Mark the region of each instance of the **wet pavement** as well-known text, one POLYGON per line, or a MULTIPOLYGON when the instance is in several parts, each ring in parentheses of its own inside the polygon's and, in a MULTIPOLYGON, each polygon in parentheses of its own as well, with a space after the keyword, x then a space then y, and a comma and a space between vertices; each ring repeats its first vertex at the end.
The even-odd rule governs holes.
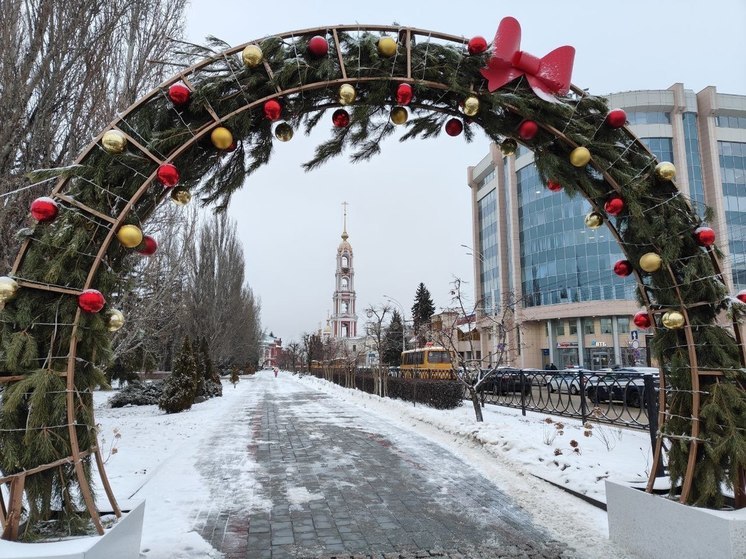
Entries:
POLYGON ((199 533, 228 559, 349 558, 503 558, 574 558, 575 552, 532 523, 529 513, 519 508, 507 495, 463 460, 426 438, 350 404, 291 381, 283 385, 262 381, 262 395, 244 407, 234 421, 212 439, 209 446, 231 445, 231 452, 211 453, 207 447, 197 468, 210 487, 211 498, 193 519, 199 533))

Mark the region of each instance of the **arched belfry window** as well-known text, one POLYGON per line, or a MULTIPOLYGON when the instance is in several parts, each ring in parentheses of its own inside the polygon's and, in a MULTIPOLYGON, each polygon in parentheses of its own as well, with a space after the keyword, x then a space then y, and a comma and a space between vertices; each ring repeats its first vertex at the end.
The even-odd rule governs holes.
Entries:
POLYGON ((349 281, 347 277, 342 277, 341 282, 341 288, 343 289, 347 289, 349 285, 349 281))
POLYGON ((342 268, 348 268, 349 266, 349 260, 347 256, 342 256, 341 260, 341 264, 342 268))

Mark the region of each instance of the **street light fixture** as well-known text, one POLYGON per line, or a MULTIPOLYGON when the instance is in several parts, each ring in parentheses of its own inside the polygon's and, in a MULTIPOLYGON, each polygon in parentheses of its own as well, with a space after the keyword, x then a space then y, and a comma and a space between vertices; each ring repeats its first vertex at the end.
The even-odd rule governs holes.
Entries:
POLYGON ((401 312, 402 328, 402 351, 406 351, 406 322, 404 310, 403 306, 399 302, 399 301, 392 297, 384 294, 383 297, 390 302, 394 304, 398 307, 401 312))
MULTIPOLYGON (((497 306, 496 302, 497 298, 497 279, 492 272, 490 284, 491 305, 490 303, 492 320, 492 356, 491 360, 497 366, 497 353, 498 349, 497 330, 497 306)), ((460 246, 470 251, 469 255, 474 256, 481 262, 483 273, 486 262, 483 253, 465 244, 461 244, 460 246)), ((483 302, 483 310, 486 317, 487 313, 483 302)))

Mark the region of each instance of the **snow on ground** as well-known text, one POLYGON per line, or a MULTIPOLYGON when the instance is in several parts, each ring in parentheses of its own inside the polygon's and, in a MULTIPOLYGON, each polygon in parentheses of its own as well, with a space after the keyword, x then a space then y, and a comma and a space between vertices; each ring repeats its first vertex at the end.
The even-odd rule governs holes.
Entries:
MULTIPOLYGON (((232 420, 242 412, 257 405, 270 385, 274 391, 320 390, 357 409, 354 423, 389 422, 405 430, 424 435, 467 461, 511 496, 559 539, 589 545, 586 549, 605 548, 607 535, 606 513, 529 475, 533 474, 604 502, 604 478, 625 482, 645 479, 651 460, 650 443, 647 433, 594 424, 589 438, 579 420, 556 417, 548 424, 546 415, 529 413, 524 418, 518 410, 487 405, 484 410, 485 422, 476 423, 470 402, 454 410, 443 411, 343 388, 310 376, 301 377, 282 371, 276 382, 268 383, 272 372, 258 372, 255 380, 244 379, 234 387, 225 382, 223 396, 195 405, 187 412, 167 415, 154 405, 113 409, 106 406, 112 392, 97 392, 94 397, 107 473, 121 508, 126 508, 129 501, 147 500, 142 547, 144 557, 162 559, 222 557, 192 529, 195 514, 212 498, 214 506, 241 503, 248 509, 268 509, 272 506, 254 475, 257 465, 248 463, 244 439, 239 446, 230 442, 247 436, 246 427, 232 420), (199 458, 206 452, 219 453, 225 464, 238 464, 235 471, 203 472, 199 458), (210 480, 210 488, 201 483, 206 473, 210 480), (576 440, 578 453, 570 443, 576 440), (240 453, 241 462, 232 453, 240 453)), ((295 507, 323 497, 300 487, 288 488, 288 499, 295 507)), ((349 425, 350 417, 335 417, 327 408, 309 409, 315 419, 349 425)), ((98 500, 103 511, 108 506, 104 492, 99 488, 98 500)), ((409 435, 399 435, 402 445, 410 444, 409 435)), ((342 461, 344 456, 330 448, 330 455, 342 461)))

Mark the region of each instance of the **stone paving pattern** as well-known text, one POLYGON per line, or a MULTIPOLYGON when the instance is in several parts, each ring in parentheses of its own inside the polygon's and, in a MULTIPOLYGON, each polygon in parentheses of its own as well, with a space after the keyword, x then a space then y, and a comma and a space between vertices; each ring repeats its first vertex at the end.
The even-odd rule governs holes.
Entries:
POLYGON ((533 525, 528 514, 513 504, 510 498, 461 460, 434 443, 377 418, 368 420, 363 411, 318 392, 275 393, 267 391, 257 407, 245 409, 246 417, 235 417, 246 436, 247 463, 256 462, 259 467, 254 471, 269 510, 258 508, 247 502, 242 509, 225 508, 225 488, 235 481, 237 464, 205 464, 201 471, 212 477, 214 497, 195 518, 196 530, 228 559, 287 559, 291 558, 358 559, 409 559, 435 557, 455 559, 483 559, 509 557, 542 559, 574 557, 574 551, 533 525), (329 409, 335 409, 336 421, 329 422, 329 409), (216 467, 225 474, 215 483, 216 467))

